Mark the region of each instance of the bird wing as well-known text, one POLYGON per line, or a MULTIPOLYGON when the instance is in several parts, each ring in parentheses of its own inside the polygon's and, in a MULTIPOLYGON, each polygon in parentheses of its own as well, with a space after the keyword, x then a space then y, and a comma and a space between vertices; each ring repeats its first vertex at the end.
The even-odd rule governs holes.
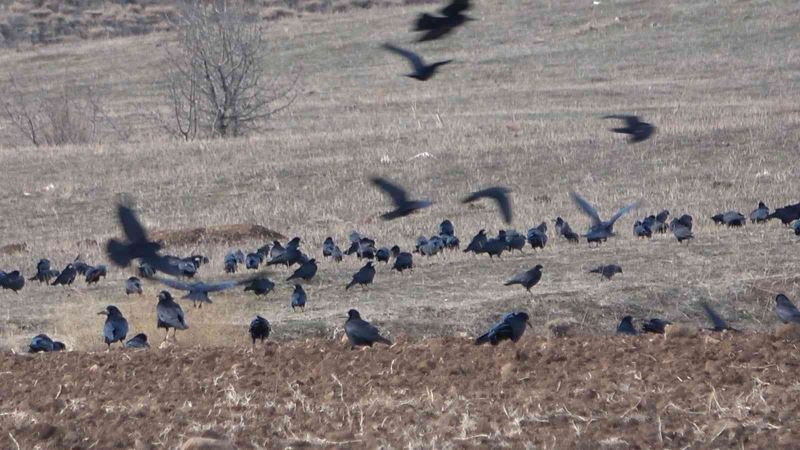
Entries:
POLYGON ((453 0, 452 2, 440 11, 442 15, 449 16, 454 16, 463 12, 470 8, 469 0, 453 0))
POLYGON ((637 126, 640 121, 637 116, 633 115, 627 115, 623 114, 621 115, 608 115, 601 117, 604 119, 615 119, 624 120, 627 126, 632 127, 637 126))
POLYGON ((134 243, 143 243, 148 241, 146 231, 137 218, 135 212, 130 208, 120 204, 118 207, 118 219, 129 242, 134 243))
POLYGON ((383 191, 390 196, 392 200, 395 205, 399 206, 407 202, 407 193, 400 187, 392 183, 385 179, 378 177, 374 177, 370 179, 372 183, 383 191))
POLYGON ((707 316, 714 326, 714 329, 721 330, 730 328, 726 322, 721 317, 717 312, 710 307, 707 303, 703 302, 701 305, 703 308, 707 316))
POLYGON ((481 198, 491 198, 496 202, 506 223, 510 223, 512 218, 512 213, 509 199, 507 194, 511 191, 507 188, 503 187, 492 187, 474 192, 462 200, 462 203, 469 203, 481 198))
POLYGON ((188 283, 178 280, 170 279, 168 278, 154 277, 152 278, 167 286, 176 289, 186 291, 190 291, 194 289, 197 283, 188 283))
POLYGON ((575 192, 571 192, 570 195, 572 199, 579 208, 580 209, 591 218, 592 226, 597 226, 602 222, 595 208, 584 199, 580 195, 575 192))
POLYGON ((251 279, 245 280, 230 280, 222 282, 210 284, 203 284, 203 290, 207 292, 216 292, 226 290, 243 284, 250 283, 251 279))
POLYGON ((419 71, 424 70, 425 66, 424 62, 420 56, 413 52, 405 49, 400 48, 388 43, 383 44, 383 48, 404 57, 409 60, 413 67, 415 71, 419 71))
POLYGON ((637 201, 633 203, 623 207, 609 219, 607 223, 612 224, 622 216, 628 212, 633 209, 638 208, 640 201, 637 201))

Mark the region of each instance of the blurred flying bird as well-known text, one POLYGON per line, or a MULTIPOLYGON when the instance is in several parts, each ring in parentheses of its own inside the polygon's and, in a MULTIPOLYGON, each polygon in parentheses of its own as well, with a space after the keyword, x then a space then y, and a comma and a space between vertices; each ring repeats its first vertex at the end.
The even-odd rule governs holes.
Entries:
POLYGON ((203 302, 211 304, 212 302, 208 295, 209 293, 223 291, 238 286, 249 283, 252 279, 234 280, 230 280, 217 283, 206 283, 201 281, 191 282, 187 282, 173 279, 157 277, 153 277, 153 279, 171 288, 189 292, 181 299, 191 300, 194 307, 202 307, 203 302))
POLYGON ((494 200, 498 207, 505 223, 511 223, 512 219, 512 213, 509 196, 511 190, 504 187, 495 186, 474 192, 462 200, 462 203, 469 203, 484 198, 488 198, 494 200))
POLYGON ((609 115, 602 117, 605 119, 617 119, 624 120, 627 126, 623 127, 610 129, 612 132, 626 134, 630 135, 628 142, 631 143, 637 143, 647 140, 652 135, 656 128, 652 124, 641 121, 636 115, 609 115))
POLYGON ((425 31, 425 33, 419 38, 417 42, 436 40, 448 34, 458 27, 469 21, 476 20, 462 13, 470 8, 469 0, 453 0, 451 3, 440 11, 441 16, 436 16, 426 13, 420 14, 415 22, 413 31, 425 31))
POLYGON ((517 342, 525 332, 526 326, 530 327, 529 317, 527 313, 523 312, 518 312, 514 313, 509 313, 505 314, 500 322, 492 326, 492 328, 484 334, 478 337, 475 341, 475 345, 480 345, 488 342, 492 345, 496 345, 504 340, 510 340, 513 342, 517 342))
POLYGON ((108 305, 105 310, 99 312, 98 315, 103 315, 107 316, 104 325, 103 332, 104 342, 109 346, 115 342, 119 342, 121 343, 125 340, 128 330, 128 323, 118 308, 113 305, 108 305))
POLYGON ((412 78, 422 81, 425 81, 433 77, 439 67, 452 62, 452 60, 439 61, 428 65, 424 61, 420 56, 413 52, 393 45, 388 43, 383 44, 383 48, 399 55, 407 59, 412 66, 413 72, 404 76, 412 78))
POLYGON ((615 222, 621 217, 632 209, 638 207, 638 201, 623 207, 608 220, 604 221, 601 220, 595 208, 579 195, 575 192, 570 193, 572 199, 582 212, 591 218, 591 225, 586 234, 587 241, 599 243, 614 235, 613 228, 615 222))
POLYGON ((158 296, 158 302, 156 308, 157 328, 164 328, 166 331, 164 341, 168 338, 170 328, 173 328, 173 339, 177 340, 176 335, 177 330, 184 330, 188 329, 184 313, 180 305, 176 303, 170 293, 166 291, 161 291, 158 296))
POLYGON ((269 337, 271 330, 269 322, 264 318, 258 315, 250 322, 249 333, 252 340, 252 345, 254 350, 256 340, 260 340, 262 343, 269 337))
POLYGON ((392 342, 381 335, 378 329, 366 321, 362 319, 358 311, 354 309, 348 310, 348 318, 344 325, 345 331, 352 349, 358 346, 366 346, 371 347, 375 343, 381 343, 392 346, 392 342))
POLYGON ((704 302, 702 302, 701 305, 704 310, 705 314, 712 323, 713 328, 708 329, 715 332, 730 331, 738 332, 739 330, 733 328, 729 326, 726 322, 711 306, 704 302))
POLYGON ((432 202, 428 200, 410 200, 406 191, 398 185, 392 183, 385 179, 377 177, 373 177, 369 180, 390 197, 395 207, 395 209, 380 216, 384 220, 392 220, 398 218, 407 216, 419 210, 431 206, 432 202))
POLYGON ((506 286, 517 284, 522 285, 529 293, 532 286, 535 286, 541 279, 543 265, 538 264, 534 267, 527 271, 517 274, 506 282, 505 283, 506 286))

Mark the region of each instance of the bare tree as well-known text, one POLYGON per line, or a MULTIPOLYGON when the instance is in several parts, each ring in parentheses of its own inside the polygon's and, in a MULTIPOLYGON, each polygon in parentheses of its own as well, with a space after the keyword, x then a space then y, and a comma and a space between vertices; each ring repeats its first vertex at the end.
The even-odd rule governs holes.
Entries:
MULTIPOLYGON (((92 142, 100 142, 101 137, 112 133, 117 135, 123 141, 128 139, 130 133, 119 128, 105 112, 102 106, 102 99, 93 85, 80 86, 66 83, 54 91, 38 88, 28 92, 22 88, 14 77, 6 82, 3 91, 0 95, 0 114, 27 140, 36 146, 49 145, 82 144, 92 142)), ((35 83, 40 86, 45 83, 35 83)))
POLYGON ((168 50, 170 63, 165 75, 166 92, 174 121, 174 131, 186 140, 194 139, 201 132, 213 137, 239 136, 291 104, 295 97, 296 78, 283 81, 264 75, 270 50, 260 25, 241 8, 227 4, 207 5, 195 1, 185 8, 176 25, 178 39, 168 50))

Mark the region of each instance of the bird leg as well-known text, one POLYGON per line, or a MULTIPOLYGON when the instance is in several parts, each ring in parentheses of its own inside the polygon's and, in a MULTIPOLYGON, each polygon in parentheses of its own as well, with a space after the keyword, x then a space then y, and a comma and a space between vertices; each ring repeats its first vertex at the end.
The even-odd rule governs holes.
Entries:
POLYGON ((169 330, 169 328, 166 328, 166 332, 164 338, 162 342, 166 342, 168 338, 169 330))

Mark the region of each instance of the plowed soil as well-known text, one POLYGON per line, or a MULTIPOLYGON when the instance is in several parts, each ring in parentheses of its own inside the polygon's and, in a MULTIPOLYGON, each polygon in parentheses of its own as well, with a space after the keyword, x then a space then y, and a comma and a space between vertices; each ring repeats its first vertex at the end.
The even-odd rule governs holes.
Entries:
POLYGON ((746 334, 674 333, 668 336, 547 338, 527 335, 518 343, 476 347, 467 339, 458 337, 411 341, 401 337, 394 346, 352 351, 339 341, 313 340, 266 344, 251 353, 249 348, 185 348, 180 346, 142 351, 24 355, 4 354, 0 360, 0 446, 4 448, 177 448, 191 436, 216 436, 230 441, 238 448, 334 447, 345 448, 737 448, 796 448, 800 438, 797 331, 785 328, 773 334, 746 334))

